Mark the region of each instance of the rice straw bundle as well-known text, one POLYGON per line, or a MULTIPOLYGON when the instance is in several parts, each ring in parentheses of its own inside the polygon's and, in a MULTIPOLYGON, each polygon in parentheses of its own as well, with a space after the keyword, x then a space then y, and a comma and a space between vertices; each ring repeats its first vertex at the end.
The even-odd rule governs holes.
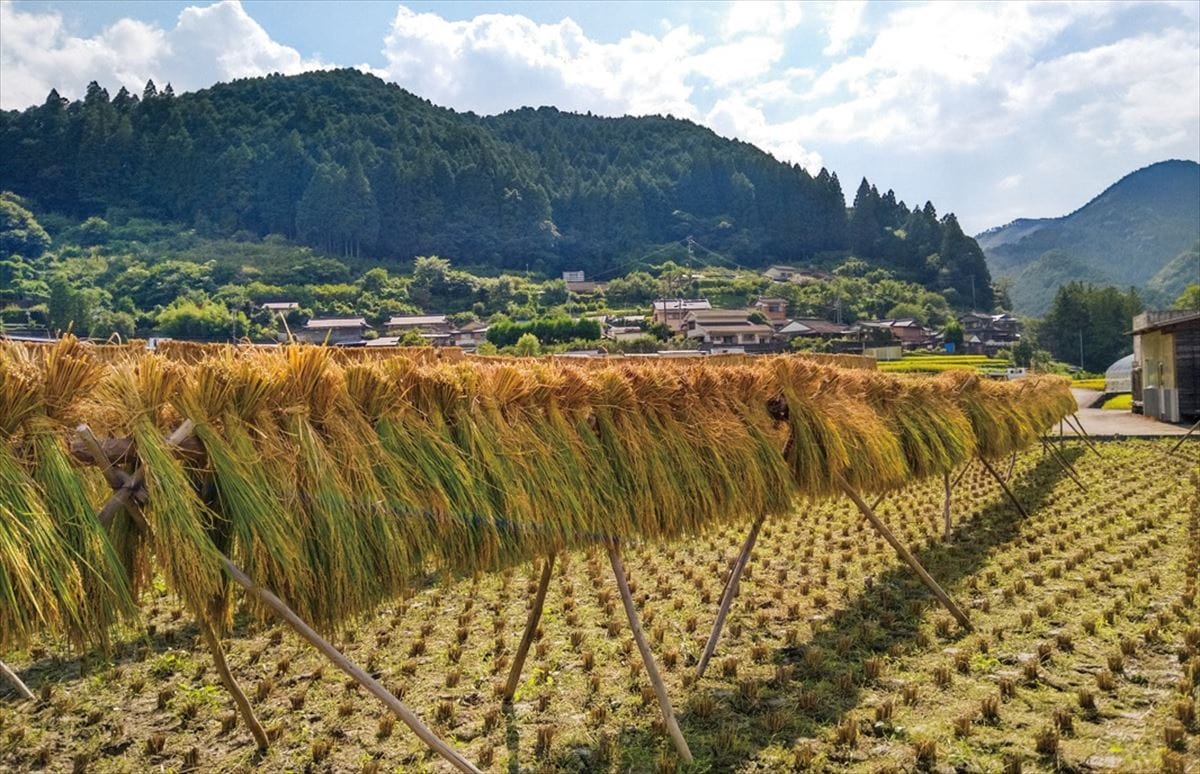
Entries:
POLYGON ((194 609, 219 626, 228 621, 227 587, 217 558, 224 552, 321 630, 332 630, 399 594, 427 570, 473 574, 570 548, 621 539, 666 540, 789 510, 796 497, 832 496, 843 478, 861 492, 883 492, 919 477, 941 474, 979 454, 992 459, 1024 446, 1075 406, 1064 380, 1034 377, 1022 383, 987 382, 957 372, 930 379, 908 379, 793 357, 702 362, 623 359, 602 362, 441 358, 423 350, 358 355, 312 346, 248 347, 189 345, 104 359, 73 343, 60 351, 7 349, 0 359, 0 424, 4 499, 1 594, 8 595, 12 632, 105 630, 129 609, 125 601, 154 565, 194 609), (97 506, 96 477, 65 455, 64 432, 77 419, 131 439, 147 480, 146 531, 124 512, 105 531, 83 517, 97 506), (192 421, 204 455, 183 461, 162 436, 184 418, 192 421), (38 545, 38 572, 57 587, 31 586, 32 545, 38 545), (125 583, 103 589, 96 581, 109 575, 125 583), (93 611, 84 598, 101 600, 93 611))

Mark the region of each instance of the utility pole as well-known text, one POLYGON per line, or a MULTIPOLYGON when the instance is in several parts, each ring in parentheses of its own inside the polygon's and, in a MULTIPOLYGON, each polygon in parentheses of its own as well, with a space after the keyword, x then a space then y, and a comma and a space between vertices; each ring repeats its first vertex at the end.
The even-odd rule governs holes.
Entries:
POLYGON ((972 272, 971 278, 972 296, 972 310, 978 310, 976 295, 976 287, 975 276, 972 272))
POLYGON ((1080 371, 1084 370, 1084 360, 1083 341, 1082 330, 1078 331, 1079 341, 1080 371))

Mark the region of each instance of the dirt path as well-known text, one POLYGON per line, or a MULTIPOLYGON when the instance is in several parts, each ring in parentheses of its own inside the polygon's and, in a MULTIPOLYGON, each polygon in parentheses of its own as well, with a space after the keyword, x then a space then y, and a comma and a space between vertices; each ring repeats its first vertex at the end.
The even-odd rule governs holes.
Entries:
MULTIPOLYGON (((1095 436, 1130 436, 1145 437, 1176 436, 1186 434, 1189 425, 1175 425, 1159 421, 1126 411, 1085 408, 1098 398, 1101 393, 1097 391, 1072 388, 1072 391, 1080 408, 1077 415, 1088 434, 1095 436)), ((1064 434, 1075 435, 1074 431, 1069 427, 1064 427, 1064 434)))

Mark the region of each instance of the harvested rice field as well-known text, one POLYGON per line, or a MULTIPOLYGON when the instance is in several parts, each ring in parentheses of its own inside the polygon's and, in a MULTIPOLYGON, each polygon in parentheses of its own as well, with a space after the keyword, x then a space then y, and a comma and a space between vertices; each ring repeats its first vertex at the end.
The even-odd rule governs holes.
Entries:
MULTIPOLYGON (((543 615, 513 703, 500 696, 542 571, 538 562, 462 579, 436 578, 331 637, 342 652, 369 671, 477 766, 488 771, 1200 771, 1196 701, 1200 670, 1200 611, 1197 607, 1200 525, 1194 445, 1167 461, 1168 441, 1099 444, 1100 455, 1073 441, 1062 454, 1078 470, 1078 484, 1055 458, 1037 449, 1019 454, 1008 482, 1029 516, 1022 516, 980 464, 972 463, 954 491, 951 535, 942 536, 942 481, 934 477, 884 496, 877 512, 970 616, 974 631, 961 629, 846 498, 826 499, 765 522, 713 659, 702 679, 694 676, 729 570, 750 525, 725 525, 697 538, 623 545, 630 589, 695 762, 682 765, 665 730, 603 549, 562 552, 554 565, 543 615)), ((239 611, 225 644, 230 666, 273 744, 262 754, 235 713, 191 614, 159 578, 143 591, 144 633, 116 641, 113 654, 77 657, 51 641, 2 654, 37 696, 25 702, 0 681, 0 771, 449 771, 449 767, 364 691, 283 625, 254 624, 239 611)))

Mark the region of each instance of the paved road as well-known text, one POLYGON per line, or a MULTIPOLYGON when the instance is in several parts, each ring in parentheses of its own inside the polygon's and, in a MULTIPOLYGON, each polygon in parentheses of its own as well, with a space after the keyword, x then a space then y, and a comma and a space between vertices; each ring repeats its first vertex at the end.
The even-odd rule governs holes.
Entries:
MULTIPOLYGON (((1190 426, 1169 424, 1127 411, 1084 408, 1097 399, 1101 393, 1096 391, 1072 388, 1072 391, 1080 408, 1077 415, 1082 425, 1089 435, 1102 436, 1176 436, 1185 434, 1190 426)), ((1064 427, 1064 433, 1070 435, 1075 433, 1070 427, 1064 427)))

